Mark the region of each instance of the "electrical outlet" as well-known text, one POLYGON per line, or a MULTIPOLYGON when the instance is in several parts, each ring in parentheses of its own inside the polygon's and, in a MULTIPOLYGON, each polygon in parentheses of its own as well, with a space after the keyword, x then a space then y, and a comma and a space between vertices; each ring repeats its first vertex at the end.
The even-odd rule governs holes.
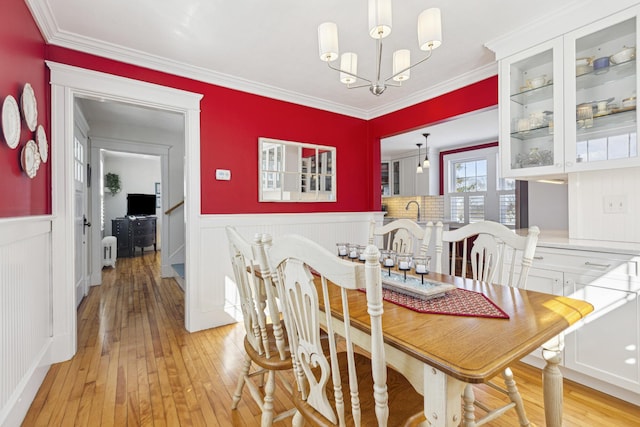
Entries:
POLYGON ((216 180, 227 180, 227 181, 231 180, 231 174, 230 170, 218 169, 216 169, 216 180))
POLYGON ((603 197, 603 210, 605 214, 610 214, 627 213, 627 199, 626 195, 609 195, 603 197))

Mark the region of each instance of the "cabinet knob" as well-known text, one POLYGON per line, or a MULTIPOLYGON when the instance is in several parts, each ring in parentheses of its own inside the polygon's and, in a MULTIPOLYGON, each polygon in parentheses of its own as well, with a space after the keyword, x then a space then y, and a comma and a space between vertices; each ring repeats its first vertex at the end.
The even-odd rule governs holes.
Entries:
POLYGON ((566 167, 573 167, 573 162, 569 161, 568 160, 565 164, 566 167))

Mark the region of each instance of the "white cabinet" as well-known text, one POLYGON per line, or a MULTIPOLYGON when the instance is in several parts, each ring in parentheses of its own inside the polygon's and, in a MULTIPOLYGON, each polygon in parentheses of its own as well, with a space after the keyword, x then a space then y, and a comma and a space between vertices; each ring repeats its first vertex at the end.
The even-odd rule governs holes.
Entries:
POLYGON ((594 310, 580 328, 566 336, 564 362, 566 367, 606 382, 640 393, 639 340, 640 327, 639 310, 639 292, 630 290, 629 282, 600 276, 583 275, 567 273, 565 277, 565 295, 587 301, 594 306, 594 310))
MULTIPOLYGON (((640 393, 640 279, 639 272, 640 256, 603 252, 550 248, 546 248, 539 245, 527 283, 527 289, 584 300, 594 305, 594 311, 582 321, 577 329, 572 329, 566 334, 563 364, 567 376, 592 387, 598 387, 588 382, 590 377, 631 393, 640 393), (579 374, 572 378, 572 372, 579 374)), ((524 360, 539 366, 542 360, 539 349, 524 360)))
POLYGON ((638 122, 635 99, 638 88, 637 61, 634 48, 638 45, 638 7, 634 7, 500 60, 500 94, 499 102, 501 122, 500 143, 503 176, 524 178, 546 175, 560 175, 572 172, 640 165, 639 148, 637 137, 638 122))
POLYGON ((416 172, 417 166, 417 158, 413 157, 407 157, 390 161, 391 177, 390 181, 391 195, 410 196, 421 196, 429 194, 429 176, 428 169, 425 169, 423 173, 419 174, 416 172))

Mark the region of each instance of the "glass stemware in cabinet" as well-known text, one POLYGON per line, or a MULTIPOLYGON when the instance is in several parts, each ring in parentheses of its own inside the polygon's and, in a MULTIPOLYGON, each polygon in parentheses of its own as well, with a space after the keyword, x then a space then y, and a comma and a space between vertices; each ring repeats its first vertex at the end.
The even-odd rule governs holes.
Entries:
POLYGON ((400 254, 397 256, 397 260, 398 270, 402 271, 404 276, 404 280, 406 281, 406 277, 407 271, 411 270, 412 264, 412 256, 410 255, 404 254, 400 254))
POLYGON ((510 163, 511 169, 517 169, 542 166, 553 165, 554 134, 554 84, 553 51, 549 49, 511 64, 510 69, 511 80, 510 84, 509 115, 511 121, 509 138, 510 150, 510 163))
POLYGON ((637 69, 636 62, 636 18, 634 17, 575 38, 576 59, 575 85, 576 119, 575 132, 576 138, 575 163, 584 163, 637 158, 638 152, 636 110, 637 69), (590 60, 590 68, 580 68, 577 62, 586 58, 590 60))
POLYGON ((383 267, 387 269, 388 275, 390 278, 391 274, 391 267, 392 269, 395 265, 396 259, 396 254, 394 251, 390 250, 382 250, 381 252, 381 256, 380 261, 383 267))

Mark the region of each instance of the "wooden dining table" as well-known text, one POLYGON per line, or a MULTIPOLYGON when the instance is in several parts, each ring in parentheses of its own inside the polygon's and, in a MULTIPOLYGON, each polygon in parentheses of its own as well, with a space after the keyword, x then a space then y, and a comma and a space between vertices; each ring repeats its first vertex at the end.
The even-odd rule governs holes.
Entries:
MULTIPOLYGON (((509 319, 421 313, 384 300, 382 322, 387 364, 401 372, 424 398, 424 412, 430 426, 458 426, 461 422, 461 395, 466 383, 484 383, 513 363, 542 346, 546 365, 543 371, 543 388, 546 425, 550 427, 562 426, 562 376, 559 367, 563 345, 563 331, 579 322, 594 309, 591 304, 577 299, 531 291, 430 272, 424 279, 451 284, 459 288, 482 293, 507 314, 509 319)), ((370 329, 365 292, 349 291, 352 340, 360 347, 369 351, 370 329)), ((336 331, 342 327, 342 314, 338 287, 330 286, 330 296, 334 310, 331 318, 336 331)))

